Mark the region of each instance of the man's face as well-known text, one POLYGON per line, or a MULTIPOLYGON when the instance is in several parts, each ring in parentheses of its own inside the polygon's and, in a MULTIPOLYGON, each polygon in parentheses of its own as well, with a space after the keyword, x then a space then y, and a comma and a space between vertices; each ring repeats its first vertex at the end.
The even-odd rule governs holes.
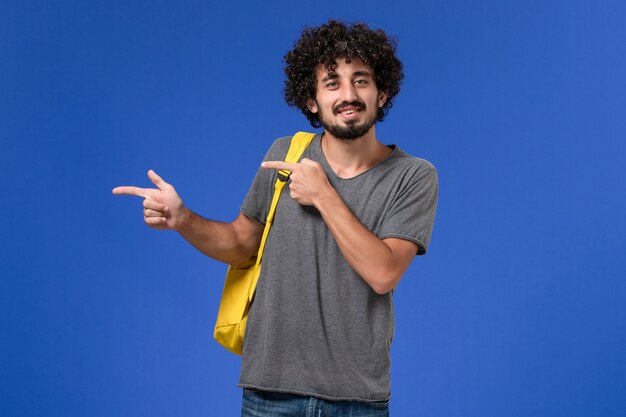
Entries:
POLYGON ((385 93, 378 91, 373 78, 373 70, 359 59, 354 57, 349 64, 343 59, 338 59, 334 71, 328 71, 324 66, 319 66, 316 71, 317 91, 315 99, 310 99, 307 105, 310 111, 318 114, 322 125, 326 132, 339 139, 348 140, 358 139, 366 134, 376 122, 378 108, 383 105, 387 97, 385 93))

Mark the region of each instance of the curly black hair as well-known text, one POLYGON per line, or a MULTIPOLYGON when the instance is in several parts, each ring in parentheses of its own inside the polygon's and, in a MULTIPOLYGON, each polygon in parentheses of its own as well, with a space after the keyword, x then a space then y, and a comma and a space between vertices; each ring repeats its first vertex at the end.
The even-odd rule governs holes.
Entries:
POLYGON ((353 58, 358 58, 373 69, 374 78, 377 88, 387 94, 387 99, 383 106, 378 109, 377 121, 382 121, 393 104, 393 100, 400 90, 400 85, 404 76, 402 64, 395 54, 397 43, 396 39, 389 36, 382 30, 372 30, 364 23, 347 24, 332 19, 318 27, 306 27, 292 49, 284 56, 285 66, 284 71, 287 77, 284 88, 284 97, 288 105, 299 108, 315 129, 321 126, 319 115, 310 111, 307 106, 307 100, 316 97, 316 69, 321 64, 328 70, 335 70, 337 58, 344 58, 348 64, 353 58))

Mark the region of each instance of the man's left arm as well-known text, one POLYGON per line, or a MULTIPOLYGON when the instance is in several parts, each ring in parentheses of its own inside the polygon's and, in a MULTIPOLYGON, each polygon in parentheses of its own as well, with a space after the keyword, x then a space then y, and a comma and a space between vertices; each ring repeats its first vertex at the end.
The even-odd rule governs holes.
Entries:
POLYGON ((291 171, 289 188, 291 196, 298 203, 304 205, 312 205, 319 211, 337 243, 344 257, 355 272, 378 294, 385 294, 396 286, 418 251, 418 245, 411 241, 398 238, 388 238, 382 240, 362 225, 349 209, 336 191, 329 182, 321 166, 316 162, 305 158, 299 163, 288 163, 280 161, 269 161, 262 164, 262 168, 286 170, 291 171))
POLYGON ((378 294, 384 294, 395 288, 418 251, 418 245, 408 240, 396 238, 389 238, 382 240, 362 225, 345 204, 335 190, 331 186, 331 190, 326 196, 321 198, 315 206, 319 211, 336 241, 344 257, 355 272, 378 294))

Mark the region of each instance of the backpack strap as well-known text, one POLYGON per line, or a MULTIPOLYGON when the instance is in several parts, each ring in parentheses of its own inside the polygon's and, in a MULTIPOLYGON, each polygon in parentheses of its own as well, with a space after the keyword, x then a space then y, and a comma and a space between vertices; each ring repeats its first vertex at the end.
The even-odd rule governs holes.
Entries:
MULTIPOLYGON (((280 170, 274 186, 274 193, 266 221, 263 234, 256 259, 257 265, 260 264, 266 240, 273 222, 278 201, 282 191, 290 174, 289 170, 280 170)), ((289 149, 285 158, 285 162, 294 163, 298 162, 304 152, 316 134, 315 133, 299 132, 293 136, 289 149)))

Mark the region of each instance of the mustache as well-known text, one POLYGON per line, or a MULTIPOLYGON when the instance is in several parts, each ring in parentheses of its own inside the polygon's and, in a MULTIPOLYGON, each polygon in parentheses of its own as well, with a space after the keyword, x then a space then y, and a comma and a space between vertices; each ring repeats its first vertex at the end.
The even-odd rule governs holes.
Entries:
POLYGON ((354 107, 359 109, 360 110, 364 110, 366 107, 365 103, 355 100, 356 101, 349 102, 345 101, 339 104, 333 108, 334 115, 341 111, 347 107, 354 107))

